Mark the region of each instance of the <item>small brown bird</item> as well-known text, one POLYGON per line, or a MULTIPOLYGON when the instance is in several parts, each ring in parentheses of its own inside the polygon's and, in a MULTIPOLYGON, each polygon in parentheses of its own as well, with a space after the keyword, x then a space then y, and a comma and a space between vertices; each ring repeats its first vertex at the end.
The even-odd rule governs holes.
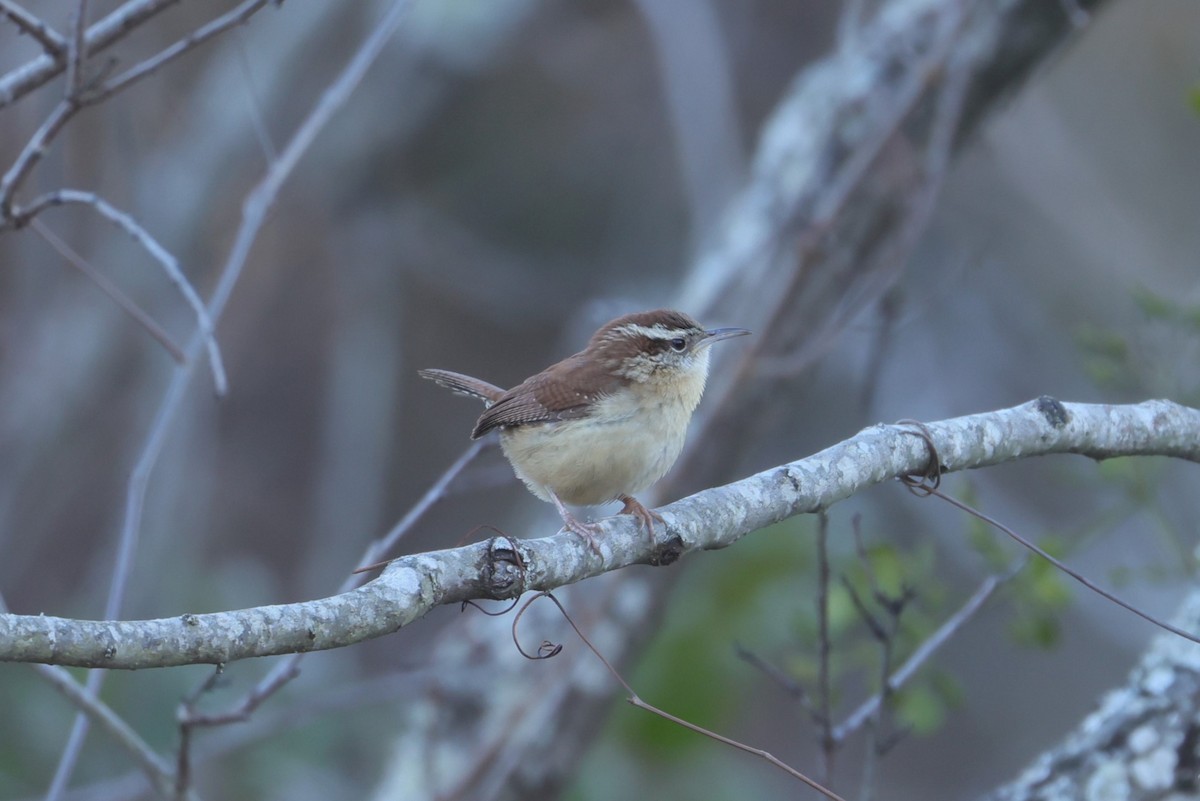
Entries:
POLYGON ((555 504, 567 528, 583 537, 595 551, 596 525, 578 520, 564 505, 587 506, 618 500, 624 503, 621 513, 634 514, 653 536, 653 521, 663 519, 632 496, 657 482, 671 467, 682 450, 688 425, 704 391, 709 365, 709 346, 721 340, 750 333, 742 328, 705 329, 683 312, 662 309, 625 315, 607 323, 593 335, 584 350, 549 367, 507 391, 482 380, 440 369, 421 370, 418 374, 459 393, 482 399, 488 408, 473 427, 472 440, 498 428, 502 449, 517 475, 535 496, 555 504))

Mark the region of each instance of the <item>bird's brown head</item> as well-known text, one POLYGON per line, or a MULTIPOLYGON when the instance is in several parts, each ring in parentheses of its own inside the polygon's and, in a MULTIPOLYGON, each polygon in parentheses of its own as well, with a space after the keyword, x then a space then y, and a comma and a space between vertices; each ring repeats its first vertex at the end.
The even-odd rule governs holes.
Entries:
POLYGON ((708 347, 718 341, 751 333, 739 328, 705 329, 689 315, 669 308, 631 313, 615 319, 601 327, 590 340, 585 353, 616 375, 633 382, 663 381, 686 376, 703 382, 708 370, 708 347))

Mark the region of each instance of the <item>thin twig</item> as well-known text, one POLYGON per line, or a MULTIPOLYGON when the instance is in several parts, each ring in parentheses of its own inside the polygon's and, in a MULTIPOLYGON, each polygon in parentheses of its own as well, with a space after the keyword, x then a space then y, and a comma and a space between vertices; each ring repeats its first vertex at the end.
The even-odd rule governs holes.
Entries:
POLYGON ((37 233, 72 266, 91 281, 127 314, 147 331, 171 356, 177 362, 182 362, 184 356, 183 352, 166 331, 159 326, 148 313, 143 310, 116 285, 94 267, 67 243, 39 220, 34 219, 31 227, 37 233))
POLYGON ((67 40, 46 24, 45 22, 11 0, 0 0, 0 11, 14 23, 21 31, 37 41, 43 48, 49 56, 57 61, 64 58, 69 46, 67 40))
MULTIPOLYGON (((334 82, 325 90, 276 161, 243 202, 242 221, 213 296, 208 303, 208 315, 214 326, 218 322, 248 258, 249 252, 281 188, 302 156, 319 133, 348 98, 388 41, 411 4, 411 0, 395 0, 380 22, 334 82)), ((129 482, 117 557, 105 612, 106 620, 118 619, 137 546, 149 479, 172 423, 182 403, 194 364, 205 344, 203 334, 196 332, 185 351, 185 361, 177 367, 165 393, 129 482)), ((88 693, 95 697, 101 688, 105 671, 97 670, 89 674, 88 693)), ((86 733, 86 719, 77 718, 75 731, 86 733)), ((284 683, 290 677, 277 671, 284 683)))
POLYGON ((7 223, 13 215, 13 199, 16 191, 45 154, 50 143, 62 128, 79 109, 79 103, 74 98, 67 98, 60 101, 34 134, 0 181, 0 223, 7 223))
MULTIPOLYGON (((371 544, 364 553, 355 572, 378 562, 411 528, 434 504, 445 497, 452 483, 477 456, 488 443, 486 439, 474 440, 456 460, 430 487, 389 532, 371 544)), ((345 582, 338 592, 344 592, 362 583, 365 579, 345 582)))
POLYGON ((846 801, 843 797, 782 761, 766 750, 757 748, 717 733, 713 731, 671 714, 644 701, 638 695, 634 694, 626 700, 632 705, 661 717, 680 726, 734 748, 759 757, 833 801, 846 801))
MULTIPOLYGON (((174 776, 168 764, 119 716, 109 707, 73 679, 68 671, 62 668, 46 665, 35 665, 36 673, 75 705, 77 709, 110 735, 132 758, 162 797, 168 799, 174 797, 174 776)), ((194 793, 187 793, 185 797, 195 799, 194 793)))
POLYGON ((818 721, 821 732, 820 740, 823 758, 823 779, 829 782, 833 773, 833 761, 836 744, 832 737, 832 682, 831 659, 832 647, 829 616, 830 590, 830 564, 827 546, 828 540, 828 512, 822 508, 818 514, 817 547, 817 563, 818 672, 817 685, 818 707, 818 721))
MULTIPOLYGON (((85 49, 88 54, 95 55, 138 28, 153 16, 178 2, 178 0, 130 0, 88 28, 85 38, 85 49)), ((0 109, 56 77, 66 68, 65 59, 42 54, 0 77, 0 109)))
POLYGON ((1124 609, 1160 628, 1194 643, 1200 644, 1200 636, 1194 634, 1150 614, 1093 582, 1083 574, 1066 564, 1004 524, 982 512, 934 488, 928 493, 972 515, 1005 533, 1020 545, 1047 561, 1059 570, 1069 576, 1088 589, 1124 609))
POLYGON ((855 550, 860 560, 873 601, 887 616, 886 623, 871 611, 853 584, 844 575, 842 579, 853 603, 879 645, 881 655, 878 667, 881 689, 879 695, 880 701, 871 720, 870 743, 862 762, 861 801, 870 801, 873 792, 878 761, 889 747, 897 741, 896 737, 885 738, 883 734, 889 702, 895 690, 889 681, 895 651, 896 637, 900 629, 901 617, 908 602, 916 595, 910 587, 903 586, 899 595, 894 596, 884 590, 863 540, 861 529, 861 516, 856 514, 852 522, 855 550))
MULTIPOLYGON (((174 255, 163 246, 129 214, 118 209, 94 193, 71 189, 62 189, 39 197, 22 210, 21 215, 30 217, 47 207, 70 204, 80 204, 88 206, 124 231, 160 264, 167 277, 176 287, 195 315, 199 333, 204 339, 208 354, 216 394, 223 397, 227 391, 227 380, 212 320, 199 295, 183 273, 174 255)), ((178 350, 177 362, 183 359, 183 352, 178 350)))
MULTIPOLYGON (((67 670, 56 666, 38 664, 33 666, 38 676, 47 682, 76 706, 79 711, 96 721, 99 726, 110 734, 116 742, 128 752, 152 785, 166 798, 174 782, 169 767, 137 733, 118 715, 98 698, 82 689, 67 670)), ((0 593, 0 614, 8 612, 7 602, 0 593)))
POLYGON ((266 121, 254 76, 254 72, 246 52, 245 38, 241 30, 234 32, 235 49, 238 55, 239 65, 243 74, 247 96, 249 101, 249 117, 267 164, 277 159, 278 151, 271 137, 266 121))
MULTIPOLYGON (((852 540, 856 554, 863 567, 864 575, 873 598, 882 605, 887 605, 882 601, 886 596, 881 587, 862 534, 862 514, 857 512, 852 515, 851 522, 852 540)), ((846 577, 842 576, 843 584, 853 593, 857 593, 846 577)), ((869 613, 859 599, 858 603, 864 615, 874 620, 874 616, 869 613)))
POLYGON ((73 20, 67 62, 67 78, 64 96, 70 99, 77 98, 83 83, 83 67, 87 57, 85 39, 85 33, 87 28, 88 0, 77 0, 78 4, 73 20))
POLYGON ((212 689, 223 674, 224 665, 218 665, 212 674, 187 698, 181 703, 176 715, 180 733, 180 740, 176 761, 175 788, 176 796, 181 798, 188 790, 191 777, 192 753, 192 742, 195 729, 202 726, 209 727, 247 721, 259 706, 299 674, 299 664, 302 654, 294 654, 282 663, 283 669, 273 670, 266 679, 255 686, 238 707, 226 712, 212 715, 195 713, 195 704, 202 695, 212 689))
MULTIPOLYGON (((975 616, 998 587, 1016 575, 1017 569, 1001 575, 990 575, 983 580, 968 600, 929 637, 925 639, 909 658, 890 676, 885 686, 894 691, 902 687, 933 655, 943 645, 961 629, 969 620, 975 616)), ((882 689, 863 703, 833 729, 833 738, 842 743, 872 717, 883 701, 882 689)))
POLYGON ((886 641, 888 634, 882 623, 867 607, 866 603, 852 582, 844 575, 840 575, 840 582, 848 594, 854 608, 869 630, 873 639, 880 642, 886 641))
POLYGON ((244 23, 267 4, 269 0, 246 0, 238 6, 195 30, 161 51, 100 85, 93 91, 87 92, 83 103, 90 105, 100 102, 153 73, 168 63, 224 32, 244 23))
POLYGON ((220 682, 224 675, 224 664, 218 664, 215 668, 196 689, 182 700, 175 716, 180 725, 180 742, 177 752, 175 776, 175 787, 176 795, 182 795, 190 785, 192 764, 191 753, 191 742, 194 726, 187 721, 194 717, 194 708, 200 697, 214 689, 220 682))
POLYGON ((283 663, 287 665, 286 670, 272 672, 270 681, 261 682, 245 697, 245 701, 238 707, 224 712, 212 714, 189 714, 181 720, 181 726, 215 726, 244 721, 267 699, 293 679, 299 675, 298 658, 302 654, 295 654, 283 663))
POLYGON ((160 52, 91 90, 85 90, 82 75, 84 58, 92 49, 90 31, 86 37, 83 30, 88 0, 80 0, 68 56, 68 79, 65 97, 36 132, 0 183, 0 230, 15 225, 13 203, 14 195, 44 155, 50 144, 70 118, 83 107, 99 103, 154 72, 171 61, 223 32, 243 23, 266 5, 267 0, 249 0, 196 30, 160 52))
MULTIPOLYGON (((359 561, 360 567, 345 579, 336 591, 340 594, 361 585, 366 579, 360 572, 368 568, 394 545, 436 502, 445 497, 454 481, 487 444, 487 439, 473 442, 408 511, 400 521, 385 535, 370 544, 359 561)), ((223 713, 199 716, 180 717, 180 726, 214 726, 243 721, 267 699, 299 674, 299 665, 305 654, 297 653, 276 664, 239 702, 223 713)))
POLYGON ((759 757, 833 801, 846 801, 841 796, 782 761, 767 751, 749 745, 717 733, 669 713, 641 699, 632 687, 591 641, 584 634, 553 593, 549 592, 539 592, 523 605, 514 618, 512 628, 512 638, 519 652, 527 658, 539 660, 554 656, 561 651, 561 647, 544 641, 537 656, 531 656, 524 651, 517 636, 517 628, 522 616, 536 600, 545 597, 552 601, 579 638, 628 694, 628 703, 687 729, 734 748, 759 757))
POLYGON ((815 711, 811 709, 804 686, 788 673, 756 653, 738 643, 734 643, 735 655, 760 671, 786 692, 799 700, 816 719, 815 711))

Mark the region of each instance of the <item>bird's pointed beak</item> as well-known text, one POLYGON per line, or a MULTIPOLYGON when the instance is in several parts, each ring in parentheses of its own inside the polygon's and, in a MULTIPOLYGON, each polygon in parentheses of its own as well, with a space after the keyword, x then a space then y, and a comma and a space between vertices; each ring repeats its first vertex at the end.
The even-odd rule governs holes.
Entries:
POLYGON ((741 328, 719 328, 705 331, 705 337, 696 344, 698 348, 707 347, 719 341, 750 334, 749 330, 741 328))

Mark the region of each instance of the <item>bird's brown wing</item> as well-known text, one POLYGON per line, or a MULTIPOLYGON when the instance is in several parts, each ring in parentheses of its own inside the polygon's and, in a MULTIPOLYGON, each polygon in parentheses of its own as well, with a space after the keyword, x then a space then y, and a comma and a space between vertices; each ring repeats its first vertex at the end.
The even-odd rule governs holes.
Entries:
POLYGON ((471 436, 476 439, 496 428, 551 422, 586 417, 597 399, 618 389, 628 382, 613 375, 603 367, 576 354, 536 375, 505 393, 480 417, 471 436))

